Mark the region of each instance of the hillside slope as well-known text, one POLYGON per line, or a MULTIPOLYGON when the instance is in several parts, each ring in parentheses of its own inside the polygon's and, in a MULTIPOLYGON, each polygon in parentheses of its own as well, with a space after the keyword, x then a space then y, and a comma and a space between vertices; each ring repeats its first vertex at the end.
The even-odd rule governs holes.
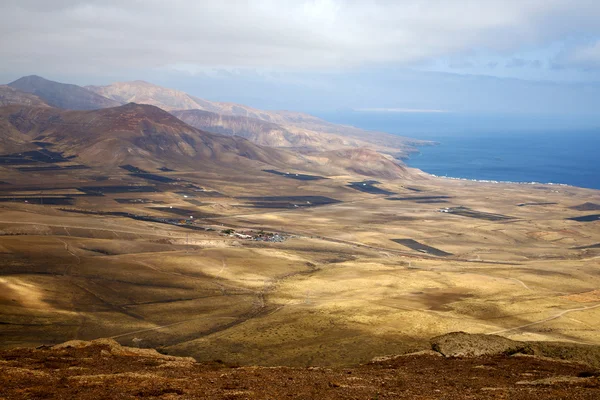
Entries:
POLYGON ((21 91, 7 85, 0 85, 0 107, 10 105, 22 105, 38 107, 49 107, 42 99, 35 95, 21 91))
MULTIPOLYGON (((266 140, 264 132, 248 132, 248 136, 257 135, 266 142, 281 143, 281 147, 296 147, 299 143, 308 151, 317 151, 334 150, 351 147, 370 147, 378 151, 401 157, 405 156, 414 150, 413 146, 430 143, 380 132, 373 132, 349 126, 334 124, 308 114, 289 111, 268 111, 234 103, 208 101, 177 90, 165 88, 142 81, 119 82, 106 86, 87 86, 91 90, 116 101, 125 102, 132 101, 147 104, 151 104, 169 111, 183 110, 202 110, 227 116, 244 117, 279 125, 286 132, 283 136, 280 131, 271 131, 273 138, 266 140)), ((195 121, 201 124, 202 120, 191 114, 183 114, 178 111, 175 113, 187 119, 188 123, 194 125, 195 121)), ((204 125, 195 126, 204 129, 204 125)))
POLYGON ((28 398, 77 398, 81 399, 150 397, 157 398, 262 399, 270 398, 315 399, 506 399, 597 399, 600 394, 600 380, 598 372, 585 365, 532 357, 511 357, 506 355, 458 358, 445 358, 432 351, 389 358, 350 368, 233 367, 219 362, 201 364, 188 357, 176 357, 160 354, 154 350, 123 347, 111 339, 100 339, 91 342, 73 341, 52 347, 36 349, 17 349, 0 351, 0 396, 13 399, 28 398))
POLYGON ((77 110, 90 110, 118 106, 123 103, 103 97, 85 88, 71 84, 66 84, 48 80, 38 76, 33 75, 21 78, 7 85, 23 92, 34 94, 51 106, 59 108, 77 110))
POLYGON ((148 165, 159 167, 167 164, 180 168, 226 169, 241 172, 249 169, 268 169, 275 168, 310 172, 325 176, 355 174, 373 177, 400 178, 407 176, 405 168, 376 152, 356 149, 345 150, 344 154, 333 152, 305 155, 276 148, 258 145, 240 136, 227 136, 194 128, 167 112, 155 106, 131 103, 118 107, 84 111, 65 110, 47 107, 8 106, 0 108, 0 151, 5 154, 34 150, 33 142, 43 142, 43 146, 51 146, 51 151, 63 153, 64 157, 76 157, 80 162, 91 166, 112 167, 125 164, 148 165), (358 159, 356 151, 362 154, 358 159))
POLYGON ((381 178, 393 179, 407 176, 409 173, 406 167, 395 161, 392 157, 381 154, 368 148, 352 148, 350 149, 335 150, 323 152, 309 157, 310 158, 325 165, 333 165, 359 175, 381 178))
POLYGON ((91 165, 110 166, 132 163, 148 163, 182 165, 190 167, 223 167, 240 169, 251 165, 256 166, 261 163, 272 165, 289 165, 304 163, 303 159, 289 153, 274 149, 257 146, 243 138, 226 136, 204 132, 189 126, 165 111, 153 106, 130 103, 119 107, 88 111, 68 111, 51 108, 13 106, 0 108, 0 120, 5 121, 2 137, 20 137, 44 142, 52 146, 52 151, 63 152, 66 157, 75 156, 83 162, 91 165))
POLYGON ((177 109, 192 109, 203 107, 193 99, 186 93, 179 91, 154 85, 144 81, 138 80, 130 82, 119 82, 106 86, 88 86, 85 88, 100 95, 120 103, 127 103, 132 102, 142 104, 148 104, 156 106, 164 110, 170 111, 177 109))
MULTIPOLYGON (((281 125, 254 118, 248 117, 219 114, 212 112, 196 109, 190 110, 178 110, 170 112, 175 116, 188 124, 197 128, 217 133, 244 137, 253 142, 262 145, 276 147, 307 148, 318 146, 322 143, 324 139, 323 135, 319 135, 311 132, 292 132, 281 125)), ((340 140, 337 144, 342 144, 340 140)))

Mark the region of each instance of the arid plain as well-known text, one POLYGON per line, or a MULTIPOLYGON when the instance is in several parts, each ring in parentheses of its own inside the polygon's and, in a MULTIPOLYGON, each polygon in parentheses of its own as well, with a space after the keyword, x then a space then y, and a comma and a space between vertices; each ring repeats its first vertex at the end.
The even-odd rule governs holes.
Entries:
POLYGON ((428 348, 428 338, 448 332, 495 333, 517 340, 557 340, 600 345, 600 231, 597 217, 600 200, 598 191, 562 186, 477 183, 431 177, 413 170, 403 179, 368 181, 357 175, 335 175, 322 179, 296 171, 267 172, 250 168, 243 174, 222 174, 216 169, 153 169, 146 165, 49 171, 21 171, 9 165, 1 167, 3 183, 0 187, 0 253, 3 263, 0 279, 0 343, 4 348, 59 343, 67 340, 112 337, 124 345, 157 348, 166 353, 250 365, 351 365, 382 355, 428 348), (582 221, 569 219, 592 215, 582 221))

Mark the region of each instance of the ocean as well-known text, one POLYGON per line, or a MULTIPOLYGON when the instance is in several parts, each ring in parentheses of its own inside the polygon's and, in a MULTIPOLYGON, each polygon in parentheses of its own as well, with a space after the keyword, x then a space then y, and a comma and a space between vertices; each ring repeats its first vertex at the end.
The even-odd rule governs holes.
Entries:
POLYGON ((332 122, 348 124, 366 129, 383 131, 404 136, 435 141, 438 145, 420 147, 418 153, 413 154, 405 161, 409 166, 418 168, 432 175, 478 180, 528 183, 532 182, 564 184, 588 188, 600 189, 600 127, 595 129, 573 120, 548 118, 492 116, 410 114, 378 112, 339 112, 319 115, 332 122))

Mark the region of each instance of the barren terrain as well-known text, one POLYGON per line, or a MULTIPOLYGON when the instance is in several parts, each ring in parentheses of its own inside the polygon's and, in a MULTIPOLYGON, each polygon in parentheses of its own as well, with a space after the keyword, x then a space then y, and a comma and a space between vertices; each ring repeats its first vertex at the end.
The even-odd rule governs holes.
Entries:
POLYGON ((201 361, 220 360, 241 365, 350 366, 390 353, 403 353, 428 348, 427 338, 453 331, 492 333, 519 340, 565 341, 600 345, 600 221, 581 222, 570 218, 592 215, 598 212, 577 209, 583 203, 600 204, 599 191, 560 186, 489 184, 433 178, 413 170, 404 180, 363 181, 359 175, 335 175, 310 179, 310 175, 281 172, 280 174, 250 168, 242 174, 169 168, 150 170, 146 166, 25 171, 11 164, 0 167, 0 345, 5 348, 54 344, 73 339, 89 340, 109 336, 126 345, 159 348, 163 353, 191 356, 201 361), (146 167, 146 173, 132 173, 137 167, 146 167))
POLYGON ((519 354, 510 355, 492 354, 457 358, 451 357, 446 358, 432 350, 405 355, 381 358, 365 364, 349 368, 295 367, 236 367, 220 361, 209 363, 196 363, 193 359, 162 355, 152 350, 122 347, 112 340, 101 339, 93 342, 72 341, 51 348, 0 350, 0 397, 7 399, 38 398, 67 398, 90 399, 106 398, 251 399, 279 399, 283 398, 304 399, 447 399, 596 399, 600 391, 598 371, 587 365, 535 356, 519 354))

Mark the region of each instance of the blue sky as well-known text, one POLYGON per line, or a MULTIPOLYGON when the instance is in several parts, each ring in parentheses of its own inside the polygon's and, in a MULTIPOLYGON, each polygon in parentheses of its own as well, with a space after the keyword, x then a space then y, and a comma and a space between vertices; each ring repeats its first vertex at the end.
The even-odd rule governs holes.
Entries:
POLYGON ((245 103, 259 107, 319 111, 350 109, 442 110, 448 112, 499 113, 598 116, 600 95, 600 0, 408 0, 404 1, 268 0, 241 1, 151 0, 4 0, 0 5, 0 81, 9 82, 23 75, 34 74, 57 80, 82 84, 105 84, 115 81, 141 79, 184 90, 204 98, 245 103))

